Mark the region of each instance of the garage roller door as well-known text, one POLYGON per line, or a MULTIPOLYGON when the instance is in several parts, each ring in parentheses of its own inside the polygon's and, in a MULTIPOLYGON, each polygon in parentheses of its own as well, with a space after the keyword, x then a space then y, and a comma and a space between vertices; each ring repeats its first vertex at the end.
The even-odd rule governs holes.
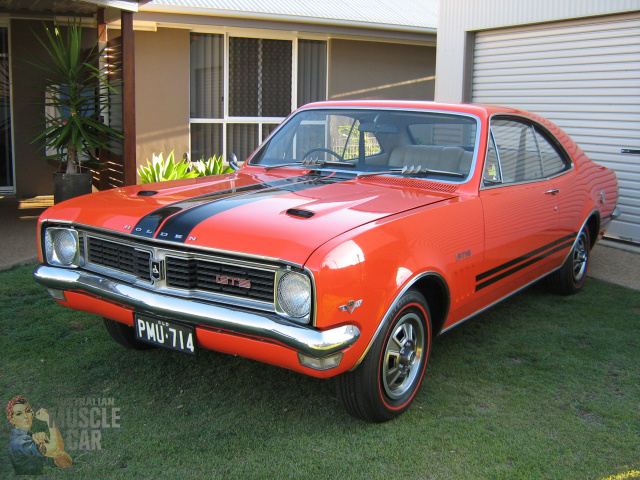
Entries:
POLYGON ((615 237, 640 243, 640 15, 626 15, 622 16, 477 32, 475 44, 472 85, 472 100, 477 103, 507 105, 538 113, 554 122, 570 134, 591 159, 616 171, 620 186, 619 205, 623 215, 610 226, 608 233, 615 237))

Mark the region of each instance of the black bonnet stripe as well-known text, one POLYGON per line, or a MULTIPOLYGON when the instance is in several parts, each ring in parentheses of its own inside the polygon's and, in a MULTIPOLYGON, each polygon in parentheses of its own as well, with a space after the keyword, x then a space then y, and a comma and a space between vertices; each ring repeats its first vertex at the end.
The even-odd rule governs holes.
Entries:
POLYGON ((214 194, 198 197, 162 208, 148 215, 137 224, 133 233, 137 235, 161 239, 181 243, 187 240, 189 233, 200 223, 215 215, 246 204, 258 201, 263 199, 280 195, 284 192, 295 192, 317 187, 323 185, 347 180, 349 178, 334 178, 309 174, 305 176, 295 177, 218 192, 214 194), (159 227, 160 231, 155 234, 159 227))
POLYGON ((169 205, 160 208, 142 218, 136 225, 132 233, 136 235, 150 238, 154 237, 158 229, 167 218, 182 211, 202 205, 210 202, 259 190, 271 188, 279 185, 287 181, 291 182, 294 178, 303 181, 307 178, 301 177, 295 177, 290 179, 254 184, 220 191, 195 197, 169 205))

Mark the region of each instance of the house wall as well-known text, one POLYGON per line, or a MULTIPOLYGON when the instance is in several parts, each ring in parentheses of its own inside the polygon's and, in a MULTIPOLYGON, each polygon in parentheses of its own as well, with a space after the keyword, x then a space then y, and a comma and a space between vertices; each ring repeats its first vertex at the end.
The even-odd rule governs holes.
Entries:
POLYGON ((434 100, 436 47, 405 44, 332 39, 329 48, 329 99, 389 99, 434 100))
POLYGON ((176 159, 181 159, 184 153, 189 152, 189 75, 190 69, 189 46, 190 35, 188 30, 160 28, 155 32, 139 31, 135 33, 136 113, 136 125, 137 165, 147 165, 147 159, 151 160, 153 154, 163 152, 165 157, 174 149, 176 159))
MULTIPOLYGON (((42 74, 26 62, 38 59, 46 59, 46 53, 34 35, 34 31, 41 37, 46 36, 41 21, 19 20, 13 19, 10 23, 10 49, 12 81, 13 141, 16 194, 17 198, 53 194, 52 173, 58 170, 58 164, 42 159, 45 154, 44 149, 29 142, 40 130, 44 121, 44 102, 46 82, 42 74)), ((96 29, 83 28, 83 43, 89 48, 96 39, 96 29)))
POLYGON ((621 13, 638 10, 639 4, 637 0, 594 0, 586 2, 559 2, 555 0, 487 0, 480 2, 476 0, 449 0, 440 2, 439 7, 438 25, 435 97, 436 101, 451 102, 468 101, 473 47, 473 32, 483 30, 510 26, 532 24, 561 20, 621 13))

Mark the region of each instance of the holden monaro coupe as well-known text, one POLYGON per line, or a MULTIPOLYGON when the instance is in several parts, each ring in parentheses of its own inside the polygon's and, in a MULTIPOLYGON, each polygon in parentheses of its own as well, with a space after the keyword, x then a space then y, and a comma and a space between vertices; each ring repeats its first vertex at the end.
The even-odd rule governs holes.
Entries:
POLYGON ((434 338, 545 276, 551 289, 563 295, 578 292, 585 281, 590 251, 617 213, 617 179, 613 172, 592 162, 563 131, 537 115, 502 107, 399 101, 318 102, 301 108, 284 121, 236 173, 115 189, 63 202, 44 212, 39 222, 40 264, 33 275, 61 305, 102 316, 112 338, 127 347, 140 349, 155 345, 193 354, 202 348, 235 354, 321 378, 336 377, 338 395, 351 415, 376 423, 395 418, 409 407, 422 381, 434 338))

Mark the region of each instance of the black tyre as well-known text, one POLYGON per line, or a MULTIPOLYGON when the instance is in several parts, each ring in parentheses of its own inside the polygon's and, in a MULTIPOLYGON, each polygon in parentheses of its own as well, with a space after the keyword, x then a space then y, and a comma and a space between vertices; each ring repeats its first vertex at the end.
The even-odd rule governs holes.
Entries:
POLYGON ((550 290, 554 293, 564 295, 569 295, 577 293, 581 290, 587 275, 590 253, 590 238, 588 229, 585 227, 579 234, 569 255, 560 269, 552 273, 548 278, 548 285, 550 290))
POLYGON ((130 349, 143 350, 154 348, 154 346, 150 344, 141 341, 136 338, 134 328, 119 322, 107 318, 103 318, 106 329, 114 341, 130 349))
POLYGON ((410 290, 401 299, 385 320, 381 331, 363 361, 355 370, 346 372, 336 378, 337 393, 349 414, 366 421, 378 423, 388 421, 398 416, 408 409, 414 398, 422 381, 430 352, 432 335, 429 309, 424 298, 419 292, 410 290))

